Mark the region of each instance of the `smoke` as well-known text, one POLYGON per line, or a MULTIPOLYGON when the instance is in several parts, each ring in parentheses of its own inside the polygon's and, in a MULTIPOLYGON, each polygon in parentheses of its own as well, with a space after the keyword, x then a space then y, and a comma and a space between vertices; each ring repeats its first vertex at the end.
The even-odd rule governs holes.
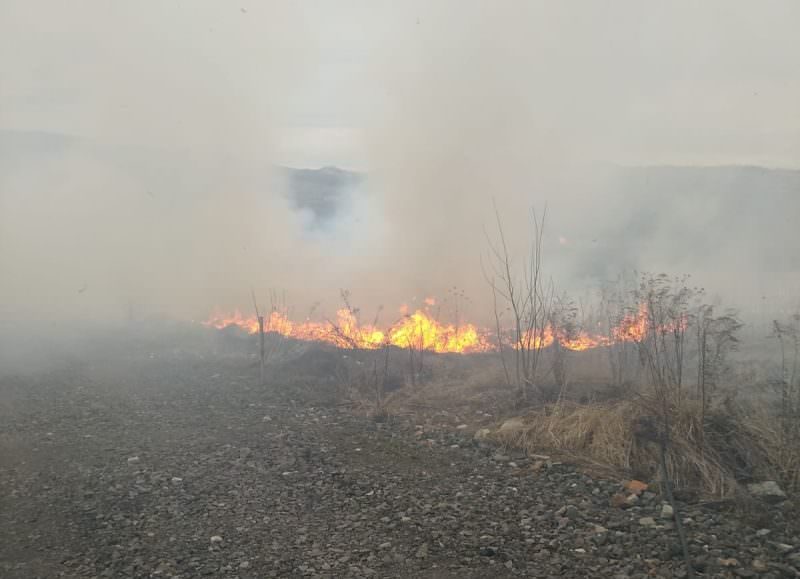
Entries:
MULTIPOLYGON (((30 3, 15 3, 0 19, 0 151, 0 316, 6 319, 112 320, 153 315, 202 320, 212 308, 249 308, 251 287, 265 303, 270 287, 284 292, 299 317, 318 301, 327 313, 337 307, 340 288, 351 289, 354 303, 369 312, 462 288, 472 299, 475 318, 486 316, 489 298, 480 263, 494 225, 493 200, 500 211, 514 257, 521 258, 530 237, 528 210, 548 206, 545 265, 561 288, 580 290, 625 268, 687 272, 724 294, 746 279, 777 279, 800 269, 791 215, 797 215, 797 173, 715 169, 719 173, 687 172, 676 165, 794 164, 800 149, 798 52, 791 25, 799 9, 791 2, 732 10, 676 3, 659 14, 635 1, 608 7, 535 2, 341 3, 306 5, 272 2, 240 6, 200 2, 138 4, 110 9, 102 2, 85 4, 82 12, 50 5, 44 20, 30 3), (319 168, 328 164, 358 170, 365 178, 345 192, 334 216, 322 225, 293 199, 282 166, 319 168), (621 169, 621 165, 674 165, 658 171, 621 169)), ((736 299, 746 302, 766 289, 751 283, 736 299)))

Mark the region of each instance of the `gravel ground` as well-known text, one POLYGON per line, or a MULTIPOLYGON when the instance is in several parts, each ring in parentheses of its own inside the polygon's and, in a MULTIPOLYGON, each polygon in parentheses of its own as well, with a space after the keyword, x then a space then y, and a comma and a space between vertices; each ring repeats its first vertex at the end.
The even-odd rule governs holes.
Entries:
MULTIPOLYGON (((612 508, 610 499, 620 488, 619 482, 592 478, 569 465, 483 447, 473 442, 469 428, 456 432, 416 428, 411 421, 377 422, 354 416, 336 407, 315 405, 313 395, 300 403, 280 387, 258 388, 234 366, 206 361, 161 362, 149 360, 118 367, 73 367, 37 377, 0 378, 0 576, 9 579, 68 577, 211 577, 247 579, 269 577, 675 577, 685 576, 671 520, 662 514, 661 498, 646 491, 631 509, 612 508)), ((800 566, 800 532, 786 505, 763 506, 761 520, 747 519, 699 504, 682 508, 698 571, 709 577, 795 577, 800 566)))

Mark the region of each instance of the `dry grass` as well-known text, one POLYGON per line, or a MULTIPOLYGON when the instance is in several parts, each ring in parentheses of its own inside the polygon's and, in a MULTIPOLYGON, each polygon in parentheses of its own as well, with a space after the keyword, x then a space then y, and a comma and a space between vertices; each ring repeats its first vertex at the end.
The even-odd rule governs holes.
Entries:
MULTIPOLYGON (((702 420, 699 402, 685 399, 670 411, 670 445, 667 460, 668 475, 677 489, 699 491, 707 497, 726 498, 740 495, 741 484, 759 480, 776 480, 787 490, 800 490, 800 425, 793 430, 776 418, 776 411, 765 400, 775 398, 752 397, 736 402, 721 394, 702 420)), ((627 398, 614 397, 597 400, 598 390, 589 388, 589 396, 573 387, 568 398, 532 410, 520 418, 522 422, 494 433, 495 441, 507 446, 525 449, 532 453, 556 453, 604 472, 645 479, 657 484, 658 447, 634 437, 635 427, 642 417, 658 414, 658 406, 649 393, 627 391, 620 393, 627 398)), ((435 357, 428 362, 433 377, 416 386, 408 386, 385 394, 380 406, 376 404, 374 389, 356 380, 340 396, 359 413, 377 418, 412 416, 419 420, 426 416, 438 422, 455 424, 465 422, 472 427, 489 425, 499 417, 513 415, 516 394, 505 382, 501 368, 494 360, 480 357, 456 364, 446 357, 435 357)))
POLYGON ((800 431, 797 424, 788 425, 776 418, 775 413, 763 404, 750 407, 742 415, 742 423, 755 442, 756 452, 766 460, 771 470, 776 473, 777 478, 789 489, 800 489, 800 431))
MULTIPOLYGON (((651 444, 639 442, 634 435, 636 423, 652 406, 643 399, 587 404, 563 402, 532 411, 523 417, 524 424, 498 430, 494 436, 502 444, 526 449, 530 453, 552 452, 563 453, 594 464, 611 467, 623 474, 657 480, 658 448, 651 444)), ((672 410, 671 442, 668 454, 668 474, 678 489, 698 489, 708 497, 729 497, 735 495, 740 483, 753 476, 768 476, 774 472, 775 461, 783 461, 790 472, 792 464, 781 456, 770 456, 779 448, 768 435, 775 432, 759 432, 754 428, 757 423, 762 429, 770 421, 753 419, 752 424, 745 424, 740 415, 721 408, 712 410, 706 417, 705 429, 701 428, 700 408, 692 403, 684 403, 681 408, 672 410)), ((800 453, 793 450, 796 460, 800 453)))

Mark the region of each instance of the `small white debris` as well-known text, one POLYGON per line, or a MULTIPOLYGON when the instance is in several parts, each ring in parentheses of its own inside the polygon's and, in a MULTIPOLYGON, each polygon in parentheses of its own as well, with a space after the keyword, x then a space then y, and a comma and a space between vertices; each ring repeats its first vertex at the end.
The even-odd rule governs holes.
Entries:
POLYGON ((765 481, 761 483, 748 484, 748 489, 752 495, 767 502, 774 503, 780 502, 786 500, 787 496, 785 492, 781 489, 775 481, 765 481))
POLYGON ((172 484, 181 484, 183 480, 182 478, 178 477, 172 477, 171 480, 172 484))
POLYGON ((674 514, 672 506, 668 504, 663 504, 661 510, 660 517, 663 519, 672 519, 674 514))
POLYGON ((517 417, 506 420, 501 426, 499 430, 502 432, 511 431, 519 429, 524 428, 525 424, 524 419, 517 417))
POLYGON ((363 449, 359 448, 355 448, 355 450, 354 448, 355 452, 359 452, 363 449))
POLYGON ((218 535, 215 535, 210 538, 210 542, 213 544, 218 544, 222 542, 223 540, 223 538, 222 537, 218 535))
POLYGON ((460 430, 466 429, 469 426, 466 424, 461 424, 456 427, 456 428, 460 430))
POLYGON ((485 440, 486 439, 490 436, 491 432, 491 430, 487 428, 483 428, 478 430, 477 430, 474 435, 474 439, 477 441, 485 440))
POLYGON ((269 422, 273 419, 269 416, 267 415, 262 418, 263 423, 264 422, 269 422))
POLYGON ((515 462, 512 461, 508 463, 508 466, 512 468, 518 468, 518 464, 515 462))
POLYGON ((140 458, 137 456, 132 456, 134 457, 130 457, 127 459, 127 463, 131 465, 134 464, 136 464, 140 462, 140 458))

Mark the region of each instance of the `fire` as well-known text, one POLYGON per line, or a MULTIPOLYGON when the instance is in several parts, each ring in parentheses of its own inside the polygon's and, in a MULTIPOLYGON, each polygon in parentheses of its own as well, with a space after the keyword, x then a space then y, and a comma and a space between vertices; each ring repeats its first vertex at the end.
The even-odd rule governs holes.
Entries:
MULTIPOLYGON (((335 320, 293 322, 285 311, 272 311, 264 320, 264 331, 298 340, 326 343, 342 348, 373 349, 390 346, 443 353, 468 353, 492 351, 496 349, 496 338, 491 332, 469 323, 458 325, 442 323, 422 309, 409 313, 406 305, 401 307, 401 318, 386 329, 381 329, 369 324, 361 324, 354 312, 346 308, 337 310, 335 320)), ((514 348, 548 348, 556 342, 562 347, 572 351, 582 351, 627 342, 638 342, 644 339, 649 329, 648 310, 643 304, 635 314, 627 314, 607 335, 593 334, 581 330, 577 335, 567 336, 555 331, 549 326, 534 334, 523 335, 519 340, 511 340, 514 348)), ((203 325, 219 329, 235 326, 251 334, 259 332, 258 319, 254 316, 246 317, 236 310, 231 314, 214 313, 203 325)), ((429 307, 436 303, 435 298, 428 298, 424 301, 429 307)))
POLYGON ((625 342, 637 342, 643 340, 648 330, 648 311, 646 305, 641 304, 636 315, 628 314, 624 317, 616 327, 612 328, 611 334, 616 341, 625 342))
MULTIPOLYGON (((335 321, 316 322, 309 320, 299 323, 292 322, 284 312, 274 311, 265 319, 264 330, 268 333, 272 332, 293 339, 326 343, 343 348, 376 349, 386 345, 432 351, 440 353, 463 353, 487 351, 493 348, 487 333, 470 324, 459 326, 441 323, 422 310, 402 316, 400 320, 384 331, 367 324, 360 324, 351 310, 344 308, 337 311, 335 321)), ((234 325, 251 334, 258 333, 258 321, 255 316, 245 317, 237 310, 231 315, 215 313, 203 325, 220 329, 234 325)))
POLYGON ((560 338, 559 343, 565 348, 574 351, 583 351, 597 347, 610 345, 612 342, 607 336, 592 336, 582 330, 578 335, 570 338, 560 338))
POLYGON ((486 351, 493 349, 491 342, 487 339, 488 333, 479 331, 477 327, 471 324, 467 324, 459 327, 448 324, 442 324, 421 310, 417 310, 412 314, 405 316, 388 331, 388 343, 397 347, 421 349, 442 353, 462 353, 486 351))

